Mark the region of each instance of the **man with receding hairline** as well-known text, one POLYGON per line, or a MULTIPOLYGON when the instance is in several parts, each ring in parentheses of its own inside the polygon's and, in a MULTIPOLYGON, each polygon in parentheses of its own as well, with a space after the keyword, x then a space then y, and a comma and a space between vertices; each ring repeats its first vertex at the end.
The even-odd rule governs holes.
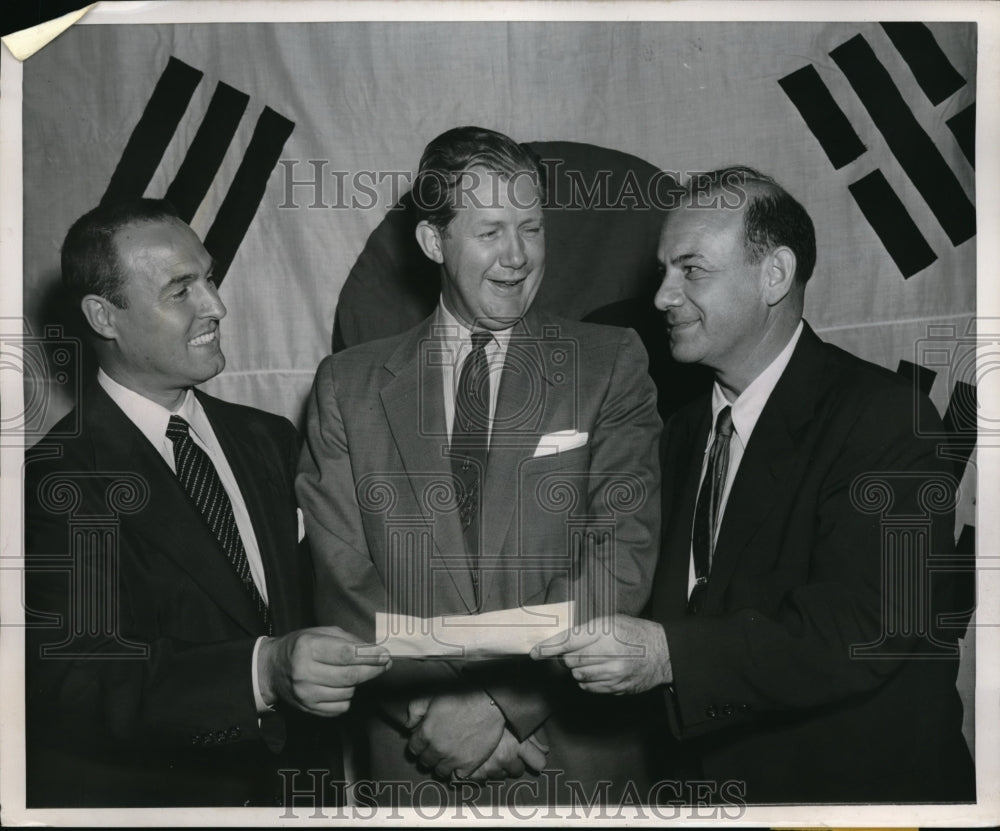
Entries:
POLYGON ((749 168, 727 168, 693 182, 687 203, 668 213, 658 249, 663 277, 654 302, 664 316, 675 360, 707 366, 715 372, 714 390, 678 412, 667 425, 663 457, 663 543, 648 620, 618 615, 607 638, 576 630, 536 648, 536 657, 560 655, 584 690, 608 695, 656 691, 662 696, 664 723, 652 741, 669 761, 667 769, 706 782, 715 802, 739 799, 752 803, 969 801, 976 798, 972 762, 961 731, 962 708, 955 686, 958 663, 957 635, 942 616, 962 612, 955 571, 930 573, 923 555, 946 556, 954 552, 954 494, 958 484, 949 461, 938 457, 934 441, 915 432, 917 422, 940 434, 940 421, 931 403, 900 377, 821 341, 802 319, 805 288, 816 261, 814 226, 804 208, 775 181, 749 168), (867 482, 892 494, 889 524, 861 497, 867 482), (924 536, 896 551, 892 523, 908 516, 924 536), (743 196, 734 210, 724 203, 737 182, 743 196))

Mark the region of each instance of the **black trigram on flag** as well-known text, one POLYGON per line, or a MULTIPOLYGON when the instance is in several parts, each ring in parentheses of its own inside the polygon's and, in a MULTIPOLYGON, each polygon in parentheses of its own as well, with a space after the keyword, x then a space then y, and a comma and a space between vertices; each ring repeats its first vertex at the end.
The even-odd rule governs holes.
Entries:
MULTIPOLYGON (((128 142, 101 201, 105 203, 142 197, 148 186, 203 76, 202 72, 171 56, 154 90, 147 105, 128 142)), ((247 150, 218 212, 204 240, 205 247, 215 260, 214 277, 221 283, 246 233, 263 197, 268 179, 294 126, 294 122, 265 106, 257 121, 247 150)), ((180 167, 165 195, 185 222, 190 222, 209 189, 248 105, 249 96, 219 81, 201 123, 180 167)))
MULTIPOLYGON (((864 37, 859 34, 832 50, 830 55, 846 78, 901 167, 920 194, 954 246, 976 235, 976 209, 930 136, 919 123, 891 77, 864 37)), ((849 191, 905 279, 933 263, 938 258, 879 168, 848 184, 849 191)), ((860 157, 867 149, 813 66, 807 65, 778 81, 837 170, 860 157)), ((923 23, 882 23, 883 28, 926 96, 936 107, 966 84, 927 28, 923 23)), ((946 122, 966 160, 974 166, 975 106, 974 102, 946 122)))

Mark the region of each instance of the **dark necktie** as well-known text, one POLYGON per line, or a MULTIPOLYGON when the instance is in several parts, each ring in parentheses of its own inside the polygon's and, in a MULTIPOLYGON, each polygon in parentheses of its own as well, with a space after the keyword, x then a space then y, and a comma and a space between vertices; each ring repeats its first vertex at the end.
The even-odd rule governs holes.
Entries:
POLYGON ((711 569, 714 550, 714 540, 719 524, 719 510, 728 471, 730 441, 733 429, 731 407, 727 405, 719 412, 716 422, 715 436, 710 451, 705 475, 698 494, 692 536, 692 545, 696 582, 689 599, 688 612, 696 614, 700 611, 711 569))
POLYGON ((244 588, 253 601, 267 633, 272 633, 268 609, 251 576, 249 562, 237 527, 230 500, 211 460, 205 451, 195 443, 190 434, 188 424, 181 416, 171 415, 166 434, 173 444, 177 478, 204 518, 209 528, 219 543, 244 588))
POLYGON ((477 562, 480 544, 480 508, 482 484, 484 480, 488 453, 490 386, 489 369, 485 349, 492 337, 488 332, 472 332, 472 350, 463 364, 456 391, 451 450, 452 470, 456 481, 457 503, 477 601, 479 601, 479 571, 477 562))

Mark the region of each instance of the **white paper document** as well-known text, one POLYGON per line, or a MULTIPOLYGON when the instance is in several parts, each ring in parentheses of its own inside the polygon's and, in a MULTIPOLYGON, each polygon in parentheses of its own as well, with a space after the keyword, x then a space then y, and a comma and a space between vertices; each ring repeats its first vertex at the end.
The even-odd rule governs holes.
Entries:
POLYGON ((431 658, 482 659, 527 654, 534 645, 568 629, 572 624, 573 600, 559 603, 512 608, 474 615, 447 615, 425 618, 378 612, 376 616, 376 643, 387 649, 393 658, 431 658))

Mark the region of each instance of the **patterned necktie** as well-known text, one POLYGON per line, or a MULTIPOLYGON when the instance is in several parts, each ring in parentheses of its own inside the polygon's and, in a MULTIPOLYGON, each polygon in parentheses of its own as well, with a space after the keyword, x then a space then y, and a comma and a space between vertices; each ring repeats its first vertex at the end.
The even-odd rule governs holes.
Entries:
POLYGON ((479 600, 479 569, 476 563, 480 545, 480 508, 482 484, 484 480, 488 453, 490 385, 489 369, 485 349, 493 336, 487 332, 472 332, 472 350, 462 366, 455 397, 455 407, 451 446, 452 452, 451 461, 453 474, 456 481, 457 501, 466 549, 470 562, 477 604, 479 600))
POLYGON ((715 436, 710 450, 707 468, 698 496, 692 535, 692 548, 695 567, 696 583, 689 598, 688 611, 694 615, 700 611, 711 569, 716 534, 719 522, 719 509, 728 471, 730 441, 733 430, 731 407, 727 405, 719 412, 716 423, 715 436))
POLYGON ((166 434, 173 444, 177 479, 203 516, 209 528, 221 546, 229 562, 254 604, 268 634, 272 631, 269 611, 252 578, 248 559, 237 527, 230 500, 211 460, 205 451, 195 443, 190 434, 188 424, 181 416, 171 415, 166 434))

